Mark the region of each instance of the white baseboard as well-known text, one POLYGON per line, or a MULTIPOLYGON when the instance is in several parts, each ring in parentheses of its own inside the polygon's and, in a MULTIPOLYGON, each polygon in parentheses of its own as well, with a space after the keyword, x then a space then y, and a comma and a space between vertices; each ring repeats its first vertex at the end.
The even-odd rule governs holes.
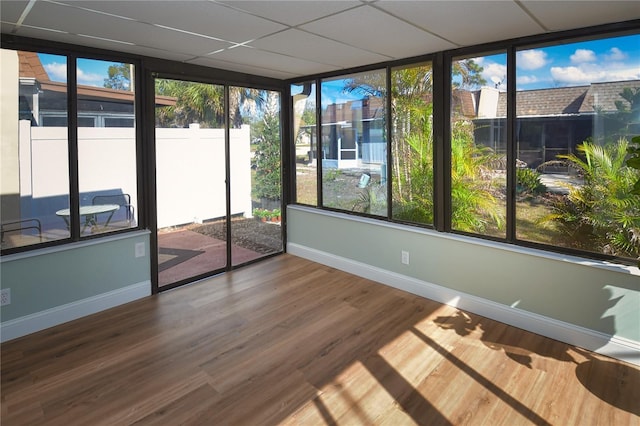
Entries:
POLYGON ((0 325, 0 342, 4 342, 42 330, 126 303, 151 295, 151 281, 145 281, 84 299, 4 322, 0 325))
POLYGON ((610 335, 534 313, 454 290, 373 266, 293 243, 287 243, 287 253, 300 257, 369 279, 398 289, 495 320, 547 337, 636 365, 640 365, 640 342, 610 335))

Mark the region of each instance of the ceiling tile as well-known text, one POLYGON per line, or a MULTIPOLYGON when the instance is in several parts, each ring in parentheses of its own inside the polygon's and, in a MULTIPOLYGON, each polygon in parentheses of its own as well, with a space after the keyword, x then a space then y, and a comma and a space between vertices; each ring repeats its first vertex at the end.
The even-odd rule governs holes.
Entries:
POLYGON ((315 0, 299 1, 254 1, 234 0, 232 1, 221 1, 218 3, 223 3, 237 9, 246 11, 287 25, 293 26, 312 21, 333 14, 340 12, 362 4, 360 1, 319 1, 315 0))
POLYGON ((182 62, 193 57, 194 55, 142 46, 119 43, 114 41, 84 37, 80 37, 76 35, 67 33, 23 26, 19 30, 16 34, 21 36, 47 40, 62 43, 66 43, 108 50, 160 58, 182 62))
POLYGON ((546 32, 640 19, 640 8, 637 1, 601 0, 586 1, 494 0, 431 0, 427 1, 385 0, 351 0, 329 1, 303 0, 159 0, 150 1, 98 0, 0 0, 2 33, 199 64, 278 78, 290 78, 373 64, 465 46, 475 45, 546 32), (21 26, 14 25, 24 13, 26 17, 21 26), (251 49, 242 46, 230 49, 237 42, 251 49))
POLYGON ((401 58, 419 55, 452 48, 456 46, 446 41, 379 10, 367 5, 300 26, 301 29, 335 40, 339 40, 350 45, 393 58, 401 58))
POLYGON ((20 1, 7 1, 3 0, 0 4, 0 16, 2 21, 5 22, 16 23, 21 16, 27 5, 28 5, 28 1, 24 0, 20 1))
POLYGON ((171 30, 148 24, 141 24, 135 21, 120 18, 56 4, 43 2, 37 2, 24 23, 31 26, 61 30, 71 33, 128 42, 147 47, 158 47, 162 50, 173 51, 194 56, 202 55, 231 46, 230 43, 171 30), (112 30, 117 27, 117 31, 112 30))
POLYGON ((250 44, 263 50, 275 52, 297 57, 325 64, 334 65, 341 68, 346 68, 386 61, 391 58, 356 48, 295 29, 291 29, 253 42, 250 44))
POLYGON ((515 3, 511 1, 430 1, 426 2, 381 0, 375 3, 374 6, 387 11, 430 32, 461 46, 465 46, 506 39, 543 32, 544 30, 515 3))
POLYGON ((307 75, 320 72, 326 72, 336 69, 336 67, 329 65, 272 52, 268 52, 254 48, 239 46, 239 47, 223 51, 209 56, 211 58, 246 65, 254 65, 259 67, 282 71, 294 76, 307 75))
POLYGON ((234 63, 208 57, 198 57, 185 62, 192 64, 232 71, 280 79, 288 79, 296 77, 296 74, 269 69, 264 69, 259 67, 234 63))
POLYGON ((551 2, 523 0, 522 4, 528 10, 551 31, 565 30, 609 23, 621 22, 640 18, 640 3, 636 1, 555 1, 551 2), (559 13, 559 11, 566 11, 566 13, 559 13))
POLYGON ((210 1, 157 1, 153 2, 145 1, 65 1, 70 5, 96 10, 129 18, 142 22, 157 24, 182 30, 217 38, 231 42, 240 43, 285 29, 283 25, 255 16, 250 15, 210 1))

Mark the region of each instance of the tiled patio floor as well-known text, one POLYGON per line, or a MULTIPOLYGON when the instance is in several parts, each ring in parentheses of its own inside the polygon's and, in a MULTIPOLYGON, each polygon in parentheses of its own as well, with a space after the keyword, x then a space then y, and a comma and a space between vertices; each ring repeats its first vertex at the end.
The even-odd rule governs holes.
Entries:
MULTIPOLYGON (((226 264, 226 242, 189 230, 177 230, 158 234, 158 239, 160 255, 159 274, 159 283, 160 287, 188 278, 211 271, 224 268, 226 264)), ((232 263, 236 265, 264 256, 264 255, 245 248, 233 245, 232 250, 232 263)))

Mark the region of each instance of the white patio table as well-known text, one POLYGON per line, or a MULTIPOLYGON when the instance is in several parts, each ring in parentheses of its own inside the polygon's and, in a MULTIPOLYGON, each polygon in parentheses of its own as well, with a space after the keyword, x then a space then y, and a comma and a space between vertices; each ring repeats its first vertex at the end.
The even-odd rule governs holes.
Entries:
MULTIPOLYGON (((116 204, 105 204, 103 205, 92 205, 80 206, 80 216, 85 218, 81 233, 84 233, 87 227, 94 228, 94 227, 98 228, 98 215, 103 214, 109 214, 103 226, 103 228, 107 226, 112 218, 114 213, 121 207, 116 204)), ((66 224, 68 229, 70 228, 70 224, 69 220, 70 214, 70 209, 67 208, 56 211, 56 215, 62 217, 66 224)))

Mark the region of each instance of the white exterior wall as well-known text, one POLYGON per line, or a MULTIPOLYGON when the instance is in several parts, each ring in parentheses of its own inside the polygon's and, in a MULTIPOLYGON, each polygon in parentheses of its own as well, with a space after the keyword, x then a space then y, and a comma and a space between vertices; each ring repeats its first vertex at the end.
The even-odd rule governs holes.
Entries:
MULTIPOLYGON (((201 129, 195 126, 189 129, 156 129, 158 207, 158 228, 168 227, 191 222, 226 216, 225 189, 225 150, 224 129, 201 129), (194 191, 194 187, 202 187, 203 182, 207 189, 206 193, 194 191)), ((89 194, 102 191, 110 191, 130 194, 137 215, 137 193, 135 145, 135 128, 78 128, 79 186, 82 205, 92 204, 89 194)), ((58 127, 30 127, 29 121, 22 121, 20 128, 20 197, 44 198, 65 196, 69 193, 68 172, 68 154, 67 129, 58 127)), ((231 130, 232 214, 251 215, 250 126, 231 130)))
POLYGON ((20 217, 18 196, 19 192, 19 159, 18 146, 15 142, 18 138, 18 109, 16 103, 19 93, 19 87, 17 78, 19 65, 17 52, 0 49, 0 62, 2 66, 0 70, 0 166, 2 173, 0 180, 0 192, 3 196, 2 215, 7 221, 20 217))

